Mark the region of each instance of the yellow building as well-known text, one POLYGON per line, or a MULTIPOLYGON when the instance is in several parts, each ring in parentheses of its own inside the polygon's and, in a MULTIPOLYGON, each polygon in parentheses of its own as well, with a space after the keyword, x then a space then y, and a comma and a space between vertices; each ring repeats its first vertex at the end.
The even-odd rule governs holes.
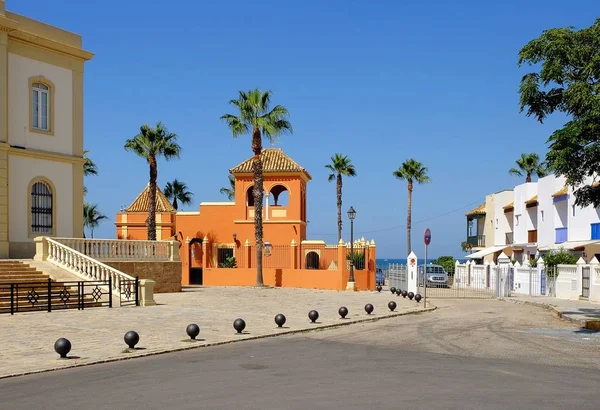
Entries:
POLYGON ((83 81, 84 63, 92 58, 93 54, 82 49, 82 40, 80 36, 10 12, 5 9, 5 0, 0 0, 0 258, 30 258, 35 252, 33 238, 37 236, 82 237, 83 233, 83 81))

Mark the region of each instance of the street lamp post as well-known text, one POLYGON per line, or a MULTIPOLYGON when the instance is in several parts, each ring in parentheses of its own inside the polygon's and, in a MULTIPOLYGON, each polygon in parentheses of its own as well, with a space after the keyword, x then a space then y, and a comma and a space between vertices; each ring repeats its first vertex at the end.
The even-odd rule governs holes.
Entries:
POLYGON ((356 212, 352 206, 351 206, 347 213, 350 220, 351 225, 350 248, 350 268, 349 279, 346 290, 356 291, 356 287, 354 275, 354 264, 353 241, 353 222, 356 216, 356 212))

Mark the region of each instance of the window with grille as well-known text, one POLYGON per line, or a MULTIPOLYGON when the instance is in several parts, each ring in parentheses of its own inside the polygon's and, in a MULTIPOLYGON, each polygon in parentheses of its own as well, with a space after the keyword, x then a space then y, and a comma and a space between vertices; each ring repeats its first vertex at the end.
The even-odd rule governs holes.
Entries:
POLYGON ((31 229, 32 233, 41 234, 51 234, 53 229, 53 194, 51 188, 46 182, 38 181, 32 186, 31 193, 31 229))
POLYGON ((33 128, 44 131, 50 131, 49 120, 49 94, 50 90, 48 86, 40 83, 34 83, 32 87, 33 96, 32 97, 32 122, 33 128))

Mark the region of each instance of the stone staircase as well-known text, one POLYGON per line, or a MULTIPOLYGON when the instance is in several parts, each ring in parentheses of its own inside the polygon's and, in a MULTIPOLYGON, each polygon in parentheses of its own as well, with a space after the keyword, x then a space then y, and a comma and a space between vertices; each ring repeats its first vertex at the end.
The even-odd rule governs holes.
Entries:
MULTIPOLYGON (((12 260, 0 260, 0 313, 11 313, 11 291, 13 296, 13 308, 20 312, 48 310, 48 281, 51 281, 50 303, 52 310, 59 309, 78 308, 78 289, 76 284, 71 283, 67 285, 63 282, 55 281, 48 275, 22 261, 12 260)), ((91 297, 85 297, 85 307, 92 307, 96 304, 91 297)))

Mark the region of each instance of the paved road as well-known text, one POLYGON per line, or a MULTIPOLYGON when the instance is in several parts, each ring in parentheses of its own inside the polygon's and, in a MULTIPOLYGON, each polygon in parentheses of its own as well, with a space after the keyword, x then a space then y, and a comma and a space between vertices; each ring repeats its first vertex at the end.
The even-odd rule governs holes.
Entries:
POLYGON ((566 408, 593 409, 598 408, 597 387, 600 383, 600 339, 596 334, 579 332, 571 325, 538 308, 497 301, 471 301, 449 302, 437 301, 441 308, 434 313, 391 319, 333 330, 247 342, 10 379, 0 380, 1 408, 14 409, 116 408, 171 409, 371 409, 425 408, 430 409, 562 409, 566 408))

